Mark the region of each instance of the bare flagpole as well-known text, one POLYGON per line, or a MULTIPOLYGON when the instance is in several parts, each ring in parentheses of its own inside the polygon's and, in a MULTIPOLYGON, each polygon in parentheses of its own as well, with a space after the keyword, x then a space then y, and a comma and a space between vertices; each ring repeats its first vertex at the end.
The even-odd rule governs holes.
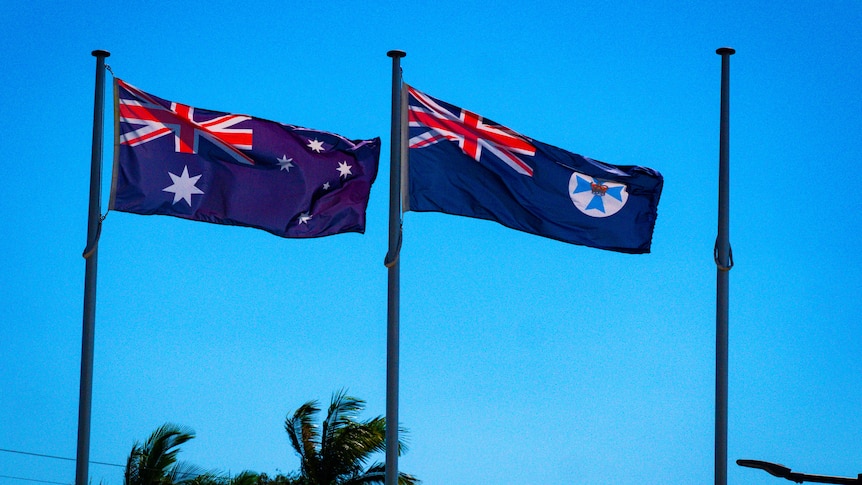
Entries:
POLYGON ((83 255, 86 260, 85 276, 79 405, 76 465, 76 485, 88 485, 88 475, 92 389, 96 296, 97 248, 101 224, 101 180, 104 106, 105 59, 111 55, 108 51, 96 50, 91 54, 96 57, 96 72, 90 186, 88 220, 87 244, 83 255))
POLYGON ((401 96, 402 82, 400 59, 407 54, 400 50, 391 50, 387 54, 392 60, 392 118, 391 125, 389 227, 389 247, 384 263, 388 270, 387 352, 386 395, 386 416, 385 485, 398 485, 399 426, 398 408, 399 394, 399 350, 400 278, 399 255, 402 235, 401 224, 401 201, 402 107, 401 96))
POLYGON ((733 48, 723 47, 715 51, 722 57, 721 72, 719 174, 718 234, 713 255, 717 266, 716 332, 716 394, 715 427, 715 485, 727 485, 728 386, 728 306, 729 272, 733 265, 729 236, 729 57, 735 53, 733 48))

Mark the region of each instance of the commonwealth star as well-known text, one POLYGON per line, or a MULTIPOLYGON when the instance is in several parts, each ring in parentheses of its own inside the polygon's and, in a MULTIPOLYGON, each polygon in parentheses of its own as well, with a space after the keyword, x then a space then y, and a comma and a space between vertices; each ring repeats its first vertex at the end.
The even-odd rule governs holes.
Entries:
POLYGON ((161 190, 174 194, 173 204, 184 199, 191 208, 191 199, 193 194, 205 194, 195 185, 202 175, 197 175, 193 177, 189 177, 187 166, 184 166, 183 173, 179 176, 170 172, 167 174, 171 177, 173 184, 161 190))

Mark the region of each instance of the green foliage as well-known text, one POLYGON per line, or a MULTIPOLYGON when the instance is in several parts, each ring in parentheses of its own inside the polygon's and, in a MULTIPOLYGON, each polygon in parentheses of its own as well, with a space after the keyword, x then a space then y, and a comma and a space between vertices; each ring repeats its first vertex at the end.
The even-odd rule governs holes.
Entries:
MULTIPOLYGON (((292 446, 300 458, 301 468, 296 485, 351 485, 384 483, 384 466, 379 463, 368 463, 374 454, 385 451, 385 419, 379 416, 365 421, 359 421, 358 416, 365 406, 365 401, 347 395, 342 390, 333 395, 325 418, 319 428, 314 420, 320 411, 317 401, 310 401, 304 404, 285 420, 285 428, 292 446)), ((404 473, 399 473, 399 485, 412 485, 420 482, 416 478, 404 473)), ((407 448, 399 441, 399 453, 407 448)))
POLYGON ((279 474, 271 478, 265 473, 261 473, 257 478, 256 485, 299 485, 299 475, 295 473, 286 476, 282 474, 279 474))
POLYGON ((189 481, 198 475, 203 473, 195 467, 181 463, 176 463, 180 445, 194 438, 194 430, 173 424, 167 423, 155 430, 143 444, 139 443, 134 444, 127 460, 124 477, 124 485, 162 485, 181 484, 189 481))
MULTIPOLYGON (((384 483, 385 469, 383 464, 370 461, 375 454, 385 452, 385 419, 379 416, 365 421, 359 421, 359 414, 365 409, 365 402, 339 391, 333 395, 325 418, 319 427, 315 420, 321 410, 316 401, 308 401, 285 419, 285 428, 292 446, 300 458, 301 466, 299 472, 284 475, 280 473, 272 477, 247 471, 231 477, 176 460, 182 445, 195 437, 194 431, 189 428, 167 423, 156 429, 144 443, 134 443, 125 466, 124 485, 360 485, 384 483)), ((405 473, 399 473, 398 485, 416 485, 420 480, 405 473)), ((399 442, 399 454, 407 448, 399 442)))
POLYGON ((145 442, 134 444, 127 460, 124 476, 124 485, 255 485, 258 475, 251 472, 244 472, 234 477, 226 477, 212 471, 206 471, 197 466, 176 460, 181 445, 195 437, 194 431, 189 428, 169 423, 166 423, 155 430, 145 442))

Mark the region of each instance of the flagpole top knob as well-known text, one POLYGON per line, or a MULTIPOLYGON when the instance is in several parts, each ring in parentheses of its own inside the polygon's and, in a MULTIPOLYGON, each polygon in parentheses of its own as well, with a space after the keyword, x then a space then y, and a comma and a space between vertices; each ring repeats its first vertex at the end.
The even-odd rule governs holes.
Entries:
POLYGON ((730 47, 721 47, 716 50, 716 53, 720 55, 731 55, 735 54, 736 50, 730 47))
POLYGON ((91 54, 96 57, 109 57, 111 53, 105 50, 93 50, 91 54))
POLYGON ((406 56, 406 52, 402 50, 391 50, 387 52, 387 56, 394 58, 399 58, 404 57, 406 56))

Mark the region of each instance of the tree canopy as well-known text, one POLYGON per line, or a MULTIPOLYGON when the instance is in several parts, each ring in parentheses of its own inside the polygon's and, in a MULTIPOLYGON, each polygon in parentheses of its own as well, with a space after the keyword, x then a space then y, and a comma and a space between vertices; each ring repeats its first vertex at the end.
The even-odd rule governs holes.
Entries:
MULTIPOLYGON (((351 485, 384 484, 385 466, 372 458, 385 451, 385 418, 379 416, 363 421, 359 420, 359 414, 365 409, 365 401, 347 395, 343 390, 333 394, 326 416, 318 426, 316 419, 321 410, 317 401, 306 402, 285 419, 284 426, 292 446, 300 459, 300 470, 286 475, 280 473, 274 476, 245 471, 233 477, 177 460, 181 445, 196 437, 192 429, 167 422, 155 430, 145 442, 134 442, 125 466, 124 485, 351 485)), ((414 485, 419 483, 419 479, 400 471, 398 478, 399 485, 414 485)), ((407 447, 400 440, 399 455, 407 447)))

